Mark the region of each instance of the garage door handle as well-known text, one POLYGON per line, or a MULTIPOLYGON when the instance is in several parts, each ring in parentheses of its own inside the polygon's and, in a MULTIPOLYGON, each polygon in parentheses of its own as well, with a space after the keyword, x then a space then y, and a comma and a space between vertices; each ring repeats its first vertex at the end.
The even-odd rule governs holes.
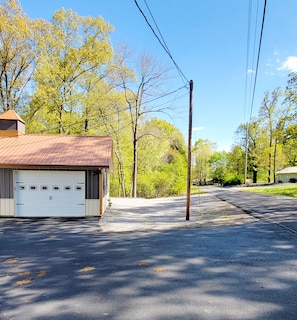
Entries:
POLYGON ((52 196, 49 196, 49 200, 52 200, 52 196))

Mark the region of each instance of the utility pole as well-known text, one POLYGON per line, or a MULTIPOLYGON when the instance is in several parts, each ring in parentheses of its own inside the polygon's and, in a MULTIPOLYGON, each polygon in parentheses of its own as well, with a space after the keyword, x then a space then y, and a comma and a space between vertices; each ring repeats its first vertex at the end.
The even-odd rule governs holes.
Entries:
POLYGON ((190 205, 191 185, 191 170, 192 144, 192 114, 193 104, 192 106, 193 100, 193 80, 190 80, 189 85, 190 83, 190 88, 189 107, 189 120, 188 139, 188 162, 187 181, 187 195, 186 214, 186 220, 190 220, 190 205))

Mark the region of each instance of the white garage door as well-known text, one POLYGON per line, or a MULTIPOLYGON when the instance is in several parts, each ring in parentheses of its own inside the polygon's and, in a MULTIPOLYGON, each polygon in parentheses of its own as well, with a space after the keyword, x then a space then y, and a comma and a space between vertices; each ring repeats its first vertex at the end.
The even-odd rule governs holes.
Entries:
POLYGON ((51 171, 19 170, 14 172, 16 211, 16 216, 21 217, 80 217, 85 215, 85 172, 81 171, 51 171))

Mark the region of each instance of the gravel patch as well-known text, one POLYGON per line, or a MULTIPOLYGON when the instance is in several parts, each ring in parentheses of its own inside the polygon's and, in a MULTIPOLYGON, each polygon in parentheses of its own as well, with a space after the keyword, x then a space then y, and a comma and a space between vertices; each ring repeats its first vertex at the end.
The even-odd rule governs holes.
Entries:
POLYGON ((186 197, 177 197, 150 199, 136 198, 111 198, 111 206, 99 220, 99 224, 103 231, 108 232, 117 232, 136 231, 155 230, 205 228, 227 225, 238 225, 257 221, 257 219, 245 213, 241 210, 225 201, 220 200, 213 195, 206 193, 204 194, 191 196, 190 216, 190 220, 186 222, 186 197))

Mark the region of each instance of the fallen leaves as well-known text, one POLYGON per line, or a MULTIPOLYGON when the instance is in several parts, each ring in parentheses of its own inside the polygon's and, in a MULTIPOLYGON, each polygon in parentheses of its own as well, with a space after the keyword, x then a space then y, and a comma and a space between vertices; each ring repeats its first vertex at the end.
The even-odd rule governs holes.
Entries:
POLYGON ((37 273, 37 277, 44 277, 47 273, 47 271, 46 270, 42 270, 37 273))
POLYGON ((147 263, 142 263, 144 262, 140 263, 137 265, 140 267, 147 267, 150 265, 147 263))
MULTIPOLYGON (((168 269, 164 267, 156 267, 152 269, 156 272, 162 272, 168 269)), ((142 262, 138 263, 138 266, 141 267, 148 267, 149 265, 149 264, 145 262, 142 262)))
POLYGON ((155 272, 162 272, 168 269, 165 268, 163 267, 157 267, 153 269, 155 272))
POLYGON ((26 285, 32 282, 30 281, 33 279, 27 278, 29 279, 25 279, 17 281, 16 284, 17 286, 26 285))
POLYGON ((30 275, 30 272, 28 271, 25 271, 21 272, 17 275, 21 276, 25 276, 30 275))
POLYGON ((87 272, 95 270, 95 267, 89 266, 87 266, 79 270, 79 272, 87 272))
POLYGON ((4 263, 8 264, 12 263, 16 263, 18 260, 15 258, 9 258, 5 260, 4 263))
POLYGON ((28 270, 20 271, 17 272, 17 270, 22 269, 25 267, 23 266, 29 262, 25 260, 19 260, 18 258, 12 257, 11 258, 7 258, 4 262, 5 264, 9 264, 9 268, 10 272, 4 277, 7 279, 14 279, 11 277, 18 278, 24 278, 15 281, 15 285, 20 286, 22 286, 30 284, 33 280, 38 278, 43 277, 47 274, 48 270, 41 270, 34 274, 32 274, 32 272, 28 270), (30 278, 28 277, 31 276, 30 278))

